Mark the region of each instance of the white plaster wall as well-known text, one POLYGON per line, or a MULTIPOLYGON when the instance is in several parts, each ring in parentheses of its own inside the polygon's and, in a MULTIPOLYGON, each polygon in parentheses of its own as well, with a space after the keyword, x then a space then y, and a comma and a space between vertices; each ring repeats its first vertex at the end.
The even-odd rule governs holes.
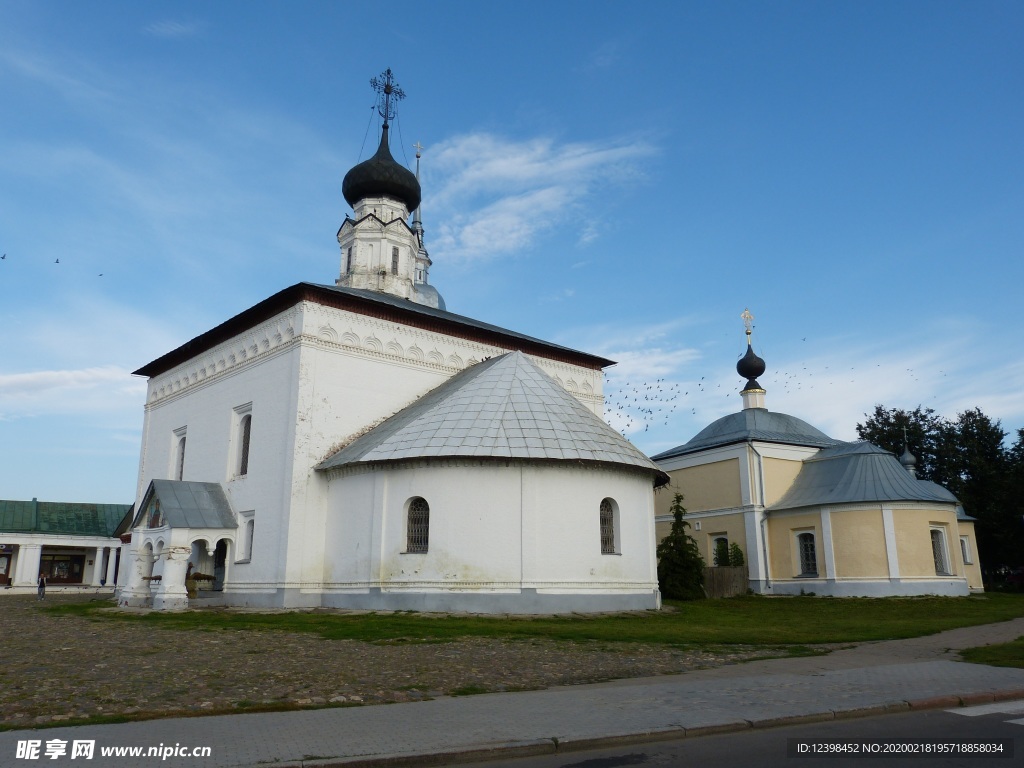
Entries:
POLYGON ((652 592, 657 588, 653 520, 653 491, 650 478, 633 473, 571 465, 485 464, 439 461, 332 476, 326 538, 332 555, 325 561, 327 588, 340 590, 373 587, 437 590, 516 592, 523 588, 571 594, 601 592, 652 592), (418 495, 430 504, 430 532, 428 553, 406 554, 406 504, 418 495), (604 497, 612 497, 619 506, 620 554, 601 555, 599 507, 604 497))
POLYGON ((652 478, 632 472, 580 466, 535 466, 524 469, 523 495, 524 539, 532 544, 524 549, 524 582, 540 589, 545 585, 562 583, 567 591, 601 588, 657 588, 654 525, 654 506, 652 478), (599 510, 601 502, 606 497, 613 499, 618 507, 618 554, 601 554, 599 510))
POLYGON ((175 431, 186 426, 186 448, 183 480, 222 483, 234 512, 254 510, 256 523, 251 561, 232 571, 233 580, 260 583, 278 583, 285 567, 289 533, 288 519, 292 465, 289 459, 295 439, 295 408, 299 347, 293 343, 278 348, 246 366, 239 366, 228 375, 215 377, 176 396, 165 397, 147 406, 147 424, 137 499, 137 505, 152 479, 173 479, 177 442, 175 431), (249 466, 246 477, 235 476, 238 431, 235 408, 252 403, 249 466))
MULTIPOLYGON (((328 536, 328 508, 342 516, 370 513, 367 508, 357 512, 355 498, 378 500, 362 487, 346 506, 328 502, 328 480, 313 468, 344 443, 408 405, 468 365, 508 350, 304 301, 286 311, 149 381, 137 493, 137 503, 152 479, 173 477, 178 429, 187 427, 184 480, 222 483, 235 513, 254 511, 255 532, 251 559, 231 566, 225 591, 281 593, 285 605, 316 605, 325 581, 353 580, 366 554, 351 551, 352 546, 368 547, 369 540, 350 535, 328 536), (237 408, 251 403, 252 421, 249 468, 245 478, 236 477, 237 408)), ((602 412, 602 372, 543 358, 531 358, 593 411, 602 412)), ((451 573, 436 563, 436 574, 451 573)))

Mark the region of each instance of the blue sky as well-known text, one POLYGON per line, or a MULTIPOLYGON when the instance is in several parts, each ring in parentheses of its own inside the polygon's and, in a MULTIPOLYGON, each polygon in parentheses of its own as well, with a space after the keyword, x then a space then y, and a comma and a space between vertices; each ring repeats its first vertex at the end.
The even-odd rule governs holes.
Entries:
POLYGON ((854 3, 392 2, 382 5, 330 2, 5 2, 0 3, 0 318, 0 498, 131 503, 136 481, 145 386, 131 371, 273 293, 299 281, 333 283, 341 260, 334 234, 347 212, 340 181, 377 143, 369 79, 390 66, 409 97, 401 103, 393 143, 395 157, 413 162, 415 141, 423 143, 423 215, 435 284, 452 311, 616 359, 606 386, 612 422, 649 454, 683 443, 710 421, 740 407, 735 362, 744 350, 742 310, 755 314, 754 347, 767 362, 767 406, 802 417, 839 439, 854 439, 856 422, 875 407, 930 407, 946 417, 977 405, 1011 431, 1024 425, 1024 367, 1019 350, 1024 222, 1024 5, 1014 2, 860 2, 854 3))

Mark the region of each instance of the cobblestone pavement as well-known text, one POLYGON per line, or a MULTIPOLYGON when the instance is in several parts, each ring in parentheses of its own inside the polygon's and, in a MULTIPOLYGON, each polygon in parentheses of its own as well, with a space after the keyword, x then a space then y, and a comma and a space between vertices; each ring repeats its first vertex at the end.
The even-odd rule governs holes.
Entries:
MULTIPOLYGON (((0 596, 0 725, 18 727, 104 715, 175 716, 190 713, 238 712, 265 706, 313 707, 416 701, 469 690, 474 692, 530 689, 677 673, 781 655, 781 651, 729 646, 728 651, 686 649, 631 643, 474 639, 422 644, 323 639, 319 635, 268 630, 169 630, 137 623, 48 614, 33 596, 0 596)), ((47 604, 87 601, 88 596, 47 596, 47 604)))

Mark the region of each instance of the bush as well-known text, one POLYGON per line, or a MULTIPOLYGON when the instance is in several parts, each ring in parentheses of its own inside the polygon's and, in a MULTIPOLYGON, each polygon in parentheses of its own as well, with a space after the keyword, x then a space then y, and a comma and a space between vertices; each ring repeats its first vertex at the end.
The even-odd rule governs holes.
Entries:
POLYGON ((734 542, 730 544, 729 551, 729 565, 736 567, 740 567, 745 565, 745 560, 743 552, 738 543, 734 542))

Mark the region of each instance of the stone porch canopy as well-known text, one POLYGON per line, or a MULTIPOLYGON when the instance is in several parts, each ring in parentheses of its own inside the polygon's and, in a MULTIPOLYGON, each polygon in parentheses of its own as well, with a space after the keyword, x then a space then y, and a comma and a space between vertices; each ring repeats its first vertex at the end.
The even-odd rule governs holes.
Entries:
POLYGON ((139 607, 148 606, 152 597, 152 607, 159 609, 178 609, 188 606, 185 584, 188 562, 194 542, 206 541, 208 546, 222 538, 235 543, 237 522, 222 486, 216 483, 154 479, 146 490, 132 526, 132 546, 136 554, 135 566, 129 576, 127 588, 122 592, 120 604, 139 607), (158 581, 154 576, 154 565, 161 564, 158 581), (154 591, 149 583, 159 581, 154 591))

